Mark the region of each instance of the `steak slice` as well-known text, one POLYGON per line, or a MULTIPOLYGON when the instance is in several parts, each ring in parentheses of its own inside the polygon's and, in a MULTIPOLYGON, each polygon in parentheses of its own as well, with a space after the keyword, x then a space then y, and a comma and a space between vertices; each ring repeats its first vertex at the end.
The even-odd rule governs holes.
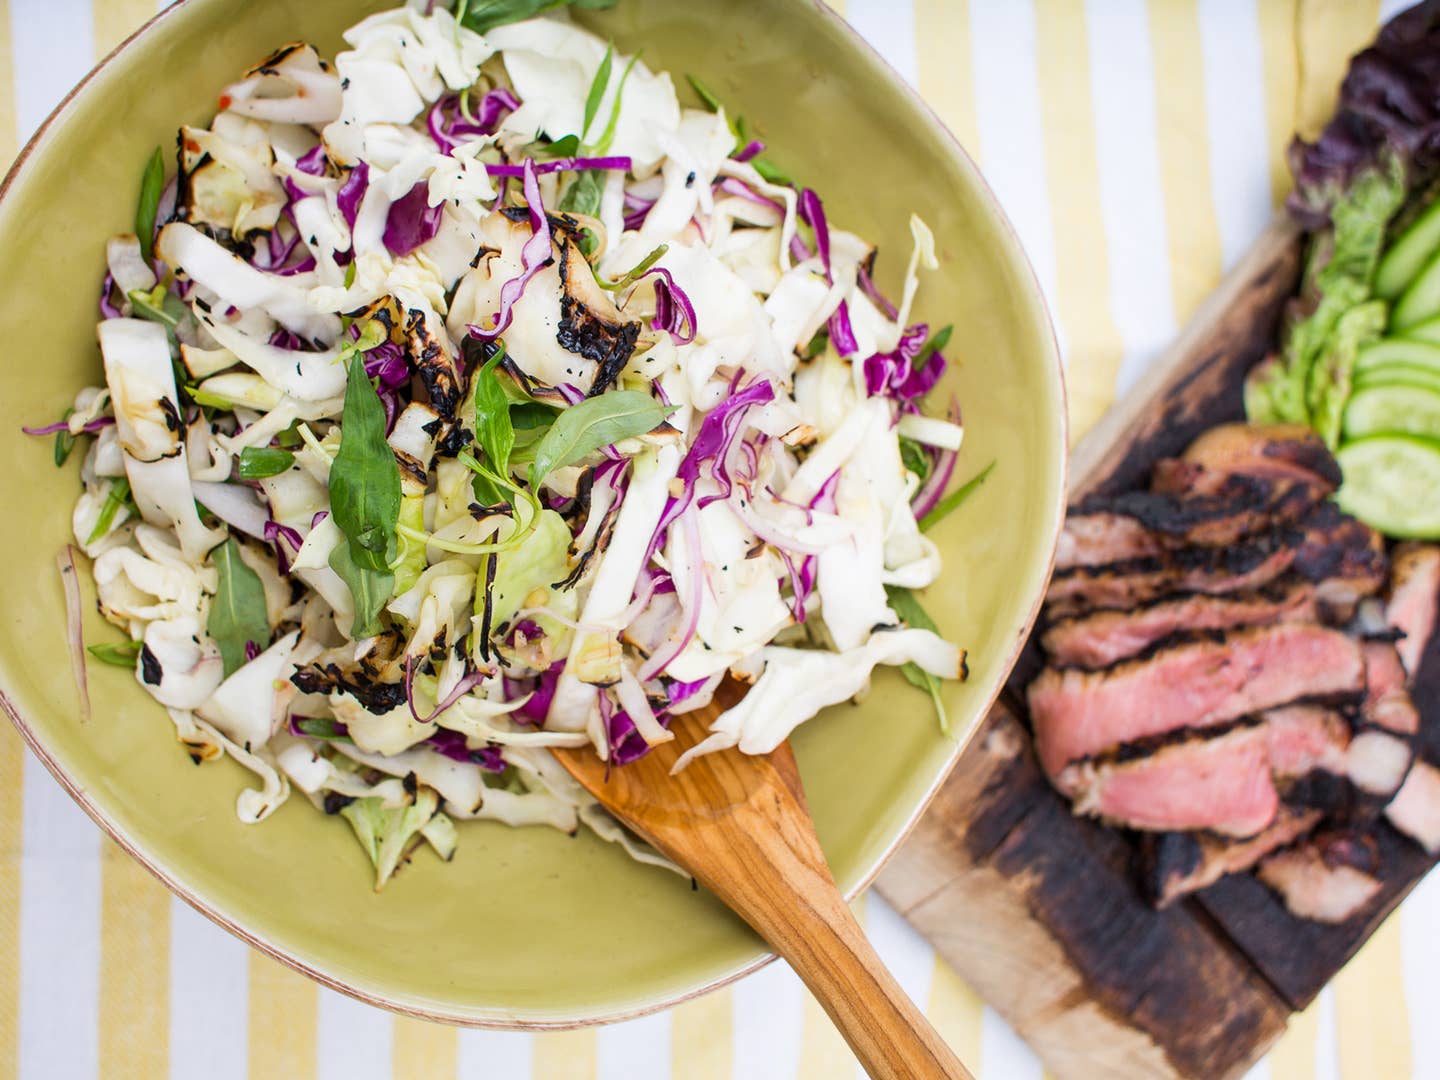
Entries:
POLYGON ((1226 840, 1201 833, 1176 832, 1148 834, 1141 840, 1141 880, 1155 908, 1163 909, 1180 897, 1207 887, 1225 875, 1248 870, 1266 855, 1290 844, 1313 829, 1323 819, 1323 812, 1316 809, 1295 809, 1282 804, 1272 825, 1253 837, 1243 840, 1226 840))
POLYGON ((1342 479, 1339 466, 1321 438, 1305 425, 1274 425, 1262 426, 1234 423, 1215 427, 1198 437, 1181 456, 1183 461, 1198 464, 1218 473, 1240 473, 1254 476, 1286 478, 1319 485, 1326 496, 1337 489, 1342 479))
POLYGON ((1427 762, 1417 761, 1413 765, 1398 792, 1385 809, 1386 816, 1397 829, 1415 841, 1431 855, 1440 854, 1440 771, 1427 762))
POLYGON ((1121 513, 1098 510, 1094 512, 1071 511, 1067 516, 1056 551, 1056 570, 1065 570, 1080 566, 1099 566, 1159 556, 1164 548, 1159 538, 1135 518, 1121 513))
POLYGON ((1319 771, 1341 776, 1346 775, 1348 760, 1347 753, 1351 738, 1349 726, 1342 715, 1333 709, 1315 705, 1291 705, 1269 710, 1263 714, 1270 768, 1275 778, 1285 780, 1298 779, 1319 771))
POLYGON ((1280 801, 1272 779, 1265 726, 1249 724, 1210 739, 1199 738, 1165 746, 1147 755, 1118 763, 1083 762, 1067 766, 1057 778, 1057 787, 1074 798, 1074 812, 1143 831, 1206 830, 1234 838, 1255 836, 1273 822, 1280 801))
POLYGON ((1218 596, 1194 594, 1168 598, 1130 611, 1108 610, 1063 619, 1049 626, 1040 638, 1051 663, 1059 667, 1104 668, 1135 655, 1182 631, 1207 631, 1288 622, 1314 622, 1318 619, 1314 585, 1299 580, 1283 584, 1279 583, 1260 593, 1218 596))
POLYGON ((1289 910, 1298 917, 1331 924, 1343 923, 1361 913, 1380 891, 1378 850, 1373 839, 1363 834, 1331 831, 1317 834, 1293 846, 1271 854, 1261 861, 1257 873, 1260 880, 1280 895, 1289 910))
POLYGON ((1390 585, 1386 608, 1386 618, 1390 625, 1404 633, 1404 639, 1397 644, 1401 661, 1409 677, 1414 679, 1426 646, 1435 628, 1437 607, 1440 602, 1440 546, 1416 543, 1402 543, 1392 554, 1390 585))
POLYGON ((1052 779, 1068 764, 1130 742, 1183 729, 1209 727, 1304 698, 1320 699, 1360 693, 1364 688, 1364 667, 1359 644, 1340 631, 1310 624, 1283 624, 1237 631, 1225 639, 1188 642, 1160 650, 1148 658, 1127 661, 1100 673, 1047 668, 1029 685, 1027 693, 1040 761, 1052 779))

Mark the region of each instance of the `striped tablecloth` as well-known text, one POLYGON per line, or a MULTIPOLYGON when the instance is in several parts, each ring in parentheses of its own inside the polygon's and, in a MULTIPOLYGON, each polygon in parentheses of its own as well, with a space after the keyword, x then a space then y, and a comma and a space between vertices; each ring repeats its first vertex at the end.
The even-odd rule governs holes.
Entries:
MULTIPOLYGON (((835 6, 927 97, 980 163, 1023 238, 1054 311, 1068 369, 1074 427, 1081 432, 1131 383, 1267 222, 1287 186, 1282 153, 1292 130, 1313 131, 1328 113, 1346 59, 1399 4, 1369 0, 861 0, 835 0, 835 6)), ((858 1068, 821 1011, 789 970, 776 964, 735 986, 662 1014, 603 1029, 539 1035, 459 1031, 391 1016, 320 988, 243 945, 173 898, 94 827, 3 725, 0 745, 0 1079, 152 1078, 466 1078, 560 1080, 780 1080, 852 1077, 858 1068)), ((1413 895, 1252 1075, 1280 1080, 1440 1077, 1440 879, 1413 895)), ((8 159, 76 80, 154 10, 154 0, 0 0, 0 159, 8 159)), ((1025 1080, 1043 1073, 1025 1046, 876 895, 861 901, 867 929, 902 983, 983 1080, 1025 1080)))

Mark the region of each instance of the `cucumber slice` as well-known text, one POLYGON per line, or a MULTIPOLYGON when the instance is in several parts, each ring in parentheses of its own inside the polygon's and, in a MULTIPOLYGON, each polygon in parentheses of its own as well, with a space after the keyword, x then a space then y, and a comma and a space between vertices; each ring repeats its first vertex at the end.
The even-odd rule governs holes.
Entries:
POLYGON ((1440 344, 1400 338, 1387 338, 1364 347, 1359 352, 1356 361, 1356 373, 1363 373, 1397 365, 1440 372, 1440 344))
POLYGON ((1353 393, 1363 389, 1378 387, 1402 387, 1432 391, 1440 394, 1440 371, 1396 364, 1376 369, 1357 375, 1354 381, 1353 393))
POLYGON ((1407 384, 1362 387, 1353 393, 1345 408, 1342 431, 1347 440, 1383 434, 1407 434, 1440 439, 1440 392, 1407 384))
POLYGON ((1440 344, 1440 315, 1422 321, 1406 328, 1401 335, 1400 340, 1416 340, 1440 344))
POLYGON ((1392 332, 1402 331, 1432 317, 1440 315, 1440 254, 1431 259, 1421 272, 1409 285, 1395 303, 1391 313, 1390 326, 1392 332))
POLYGON ((1399 538, 1429 539, 1440 537, 1440 442, 1407 436, 1384 435, 1360 439, 1342 446, 1336 455, 1345 479, 1335 497, 1341 508, 1386 535, 1399 538))
POLYGON ((1393 300, 1402 294, 1440 249, 1440 199, 1428 207, 1393 244, 1379 261, 1374 284, 1374 294, 1386 300, 1393 300))

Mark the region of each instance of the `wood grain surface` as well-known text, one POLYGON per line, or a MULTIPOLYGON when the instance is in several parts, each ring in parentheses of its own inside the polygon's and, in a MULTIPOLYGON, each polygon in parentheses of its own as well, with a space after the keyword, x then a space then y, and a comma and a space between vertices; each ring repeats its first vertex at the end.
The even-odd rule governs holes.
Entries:
MULTIPOLYGON (((1042 661, 1033 640, 1020 658, 1009 684, 922 821, 876 882, 880 891, 1028 1041, 1056 1078, 1217 1078, 1241 1076, 1283 1032, 1289 1014, 1308 1003, 1428 869, 1432 861, 1383 822, 1373 828, 1384 862, 1386 885, 1379 904, 1365 917, 1335 928, 1298 920, 1252 876, 1231 877, 1160 913, 1147 906, 1136 889, 1134 837, 1073 816, 1039 771, 1023 716, 1021 692, 1042 661)), ((1242 417, 1243 375, 1271 349, 1281 315, 1298 282, 1302 252, 1298 230, 1283 219, 1267 230, 1146 376, 1075 449, 1069 485, 1071 500, 1141 485, 1156 460, 1177 454, 1203 430, 1242 417)), ((1432 641, 1415 693, 1425 713, 1440 703, 1440 659, 1432 641)))

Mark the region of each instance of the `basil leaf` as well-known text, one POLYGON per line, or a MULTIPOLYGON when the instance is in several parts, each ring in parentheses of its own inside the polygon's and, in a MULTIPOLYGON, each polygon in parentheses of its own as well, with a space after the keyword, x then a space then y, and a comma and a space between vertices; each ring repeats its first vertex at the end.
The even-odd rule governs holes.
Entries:
POLYGON ((263 584, 257 574, 241 559, 239 543, 231 537, 213 551, 212 558, 218 572, 218 588, 210 606, 206 630, 219 648, 226 677, 247 662, 246 647, 250 642, 262 648, 269 644, 270 630, 263 584))
POLYGON ((604 446, 651 431, 674 410, 641 391, 618 390, 586 399, 562 411, 537 447, 530 471, 530 484, 533 490, 553 470, 572 464, 604 446))
POLYGON ((396 551, 396 529, 402 497, 397 461, 386 440, 384 407, 365 373, 363 357, 357 352, 351 359, 342 417, 341 442, 330 470, 329 487, 334 522, 348 540, 349 558, 358 566, 375 571, 387 571, 396 551))
POLYGON ((992 460, 984 469, 953 492, 941 499, 918 523, 921 530, 925 531, 937 524, 955 510, 959 508, 988 477, 995 466, 996 462, 992 460))
MULTIPOLYGON (((53 456, 54 463, 58 467, 63 466, 73 450, 76 442, 76 437, 70 433, 68 429, 62 429, 55 433, 53 456)), ((61 419, 67 421, 74 412, 74 408, 67 408, 61 419)))
POLYGON ((128 641, 104 643, 87 646, 87 651, 99 661, 114 666, 134 668, 142 647, 141 641, 128 641))
POLYGON ((593 79, 586 98, 583 121, 579 134, 582 139, 588 134, 591 125, 598 111, 608 85, 613 63, 614 50, 613 42, 608 44, 605 54, 593 79))
POLYGON ((509 410, 509 402, 494 369, 505 353, 501 349, 476 373, 475 398, 475 425, 478 441, 485 452, 493 469, 503 478, 509 475, 510 455, 514 445, 514 433, 509 410))
POLYGON ((579 137, 572 134, 551 142, 543 147, 546 152, 557 157, 573 157, 578 154, 580 147, 579 137))
POLYGON ((329 565, 346 584, 353 598, 355 610, 351 633, 353 639, 369 637, 381 632, 383 628, 379 620, 380 611, 393 593, 395 575, 388 568, 378 570, 357 563, 352 556, 353 544, 338 544, 330 554, 329 565))
POLYGON ((915 370, 923 369, 933 355, 947 345, 953 333, 953 324, 948 324, 932 335, 923 346, 913 365, 915 370))
POLYGON ((241 453, 238 465, 239 478, 245 480, 255 480, 276 476, 288 470, 295 463, 295 455, 290 450, 270 447, 244 447, 241 453))
POLYGON ((130 485, 127 477, 118 477, 113 480, 97 518, 95 526, 86 540, 87 544, 94 543, 108 532, 120 508, 130 502, 130 485))
POLYGON ((686 79, 701 101, 712 114, 720 111, 721 104, 717 96, 707 87, 692 75, 686 74, 686 79))
POLYGON ((143 171, 135 218, 135 228, 143 256, 147 263, 152 260, 154 235, 159 203, 164 187, 164 159, 161 148, 157 146, 143 171))
POLYGON ((597 170, 585 170, 578 174, 559 201, 557 209, 563 212, 583 214, 589 216, 598 216, 603 191, 597 170))
MULTIPOLYGON (((938 633, 938 628, 909 589, 895 586, 886 586, 885 590, 891 607, 907 626, 938 633)), ((900 666, 900 673, 912 685, 926 692, 930 697, 943 733, 949 735, 949 722, 941 694, 941 680, 911 661, 900 666)))
POLYGON ((594 10, 607 9, 614 6, 617 0, 471 0, 467 8, 460 16, 460 24, 482 35, 495 27, 531 18, 545 11, 570 5, 580 8, 594 10))

